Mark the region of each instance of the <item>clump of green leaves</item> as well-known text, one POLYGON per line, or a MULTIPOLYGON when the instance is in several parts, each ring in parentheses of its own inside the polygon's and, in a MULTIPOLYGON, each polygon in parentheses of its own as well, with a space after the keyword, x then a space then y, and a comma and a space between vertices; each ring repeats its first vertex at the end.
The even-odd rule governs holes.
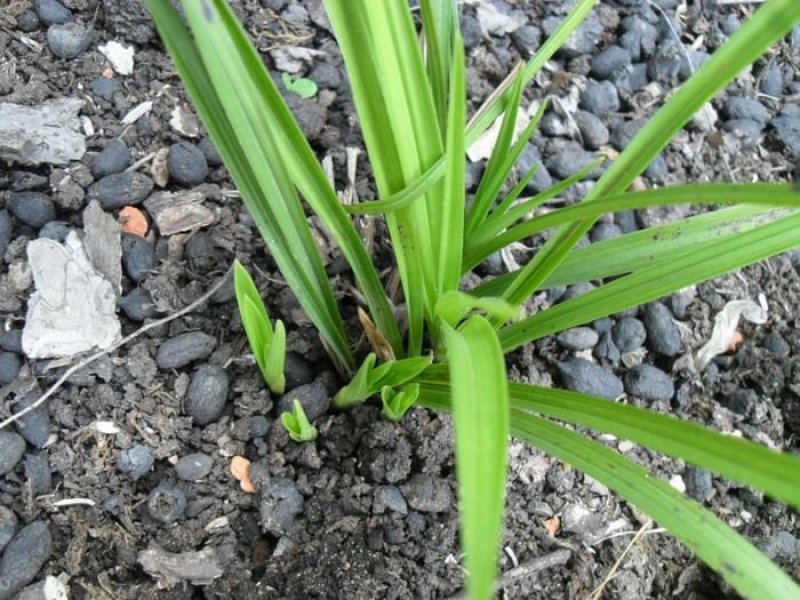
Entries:
POLYGON ((318 92, 318 87, 317 83, 310 79, 306 78, 300 78, 294 79, 287 73, 282 73, 282 82, 286 90, 294 93, 304 98, 313 98, 318 92))
MULTIPOLYGON (((800 214, 797 190, 782 183, 686 185, 641 192, 628 191, 632 183, 699 109, 800 21, 798 0, 769 0, 667 101, 606 170, 580 204, 535 211, 595 169, 595 163, 540 194, 524 198, 524 191, 538 164, 513 183, 512 168, 546 110, 543 102, 519 135, 517 125, 524 89, 590 12, 596 0, 580 0, 532 58, 514 71, 467 121, 464 54, 456 0, 420 0, 421 38, 407 0, 323 0, 346 65, 379 199, 344 207, 253 45, 225 0, 183 0, 186 25, 169 2, 146 0, 195 105, 280 270, 314 324, 339 371, 351 380, 334 398, 335 407, 348 407, 380 392, 386 418, 400 419, 410 403, 454 413, 461 530, 472 598, 489 600, 497 573, 508 433, 524 440, 600 480, 672 532, 744 596, 781 600, 800 595, 797 585, 757 549, 710 512, 631 461, 574 430, 576 426, 619 436, 757 488, 775 499, 800 509, 800 459, 647 410, 539 386, 507 382, 503 355, 550 334, 608 316, 800 245, 800 214), (384 363, 371 354, 358 365, 300 197, 328 231, 353 271, 367 336, 384 363), (577 244, 602 214, 688 202, 735 206, 579 248, 577 244), (352 220, 352 214, 380 215, 386 220, 404 297, 407 333, 403 334, 378 272, 352 220), (521 269, 489 279, 467 292, 463 278, 495 252, 544 232, 550 237, 521 269), (466 202, 465 152, 497 119, 501 119, 495 144, 472 203, 466 202), (545 289, 601 279, 606 282, 587 293, 531 315, 523 314, 528 299, 545 289)), ((285 332, 278 322, 273 330, 254 285, 237 276, 237 296, 250 343, 264 377, 274 392, 281 389, 285 332)), ((301 438, 303 414, 295 406, 289 426, 301 438)), ((299 83, 284 77, 286 90, 299 83)))
POLYGON ((317 438, 318 432, 315 426, 309 421, 299 400, 294 399, 292 411, 282 413, 281 418, 281 422, 292 440, 299 443, 312 441, 317 438))
POLYGON ((286 380, 284 375, 286 351, 286 330, 282 321, 276 320, 273 326, 255 283, 245 268, 237 260, 234 267, 234 287, 240 314, 250 347, 260 370, 271 391, 281 395, 285 389, 286 380))

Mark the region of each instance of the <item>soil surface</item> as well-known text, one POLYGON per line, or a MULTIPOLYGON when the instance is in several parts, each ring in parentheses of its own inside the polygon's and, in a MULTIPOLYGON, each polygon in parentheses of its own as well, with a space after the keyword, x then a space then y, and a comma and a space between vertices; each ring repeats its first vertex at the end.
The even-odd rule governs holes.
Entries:
MULTIPOLYGON (((33 297, 53 281, 52 263, 76 265, 59 244, 83 242, 100 276, 60 292, 73 307, 108 297, 125 336, 190 304, 217 283, 237 257, 252 271, 273 316, 289 324, 288 397, 269 394, 248 351, 230 280, 192 310, 150 330, 69 377, 44 406, 0 436, 0 598, 45 598, 45 590, 68 589, 71 599, 224 598, 454 598, 463 595, 464 573, 459 544, 451 420, 427 410, 413 409, 398 425, 383 421, 374 400, 342 414, 328 409, 339 383, 310 324, 277 271, 197 119, 140 0, 5 0, 0 16, 0 107, 55 112, 53 101, 77 98, 76 131, 86 150, 59 160, 41 158, 41 149, 0 140, 0 412, 3 418, 34 401, 79 358, 55 359, 29 350, 33 297), (291 443, 277 416, 292 397, 300 398, 320 432, 315 443, 291 443), (239 483, 230 474, 236 456, 250 461, 250 482, 239 483), (40 238, 54 240, 39 246, 47 258, 37 264, 28 247, 40 238), (125 67, 126 48, 132 50, 133 67, 125 67)), ((509 357, 508 372, 519 381, 593 391, 789 451, 800 449, 800 254, 783 255, 654 303, 526 346, 509 357), (711 338, 715 317, 734 300, 749 300, 768 310, 766 323, 742 322, 732 350, 715 357, 700 374, 687 369, 688 359, 711 338)), ((527 191, 543 190, 599 156, 613 157, 675 88, 751 14, 754 5, 670 0, 605 0, 524 93, 529 113, 546 97, 552 103, 520 166, 544 162, 527 191)), ((501 588, 502 598, 588 598, 609 575, 604 598, 736 598, 736 594, 658 525, 628 545, 649 518, 596 481, 519 442, 511 443, 501 588)), ((639 182, 645 187, 698 181, 789 180, 800 153, 800 27, 791 33, 679 134, 639 182)), ((309 99, 285 90, 285 96, 320 157, 330 161, 338 189, 348 189, 348 151, 363 147, 343 66, 320 1, 233 1, 278 83, 284 73, 313 80, 320 89, 309 99)), ((800 576, 797 514, 755 491, 610 436, 597 437, 712 509, 796 578, 800 576)), ((470 108, 474 110, 519 60, 528 59, 573 3, 488 0, 463 5, 462 27, 468 52, 470 108)), ((619 214, 597 223, 586 244, 699 211, 689 208, 619 214)), ((356 314, 350 272, 320 228, 320 245, 347 317, 356 314)), ((473 284, 529 257, 525 248, 487 261, 470 277, 473 284)), ((375 196, 366 159, 360 158, 351 191, 364 201, 375 196)), ((536 296, 539 308, 587 290, 575 285, 536 296)), ((391 265, 382 224, 375 222, 375 259, 391 265)), ((94 326, 72 317, 62 324, 76 338, 95 333, 94 326)), ((559 199, 573 203, 591 188, 600 170, 559 199)), ((474 192, 483 162, 470 163, 467 178, 474 192)), ((0 115, 3 133, 14 126, 13 112, 0 115)))

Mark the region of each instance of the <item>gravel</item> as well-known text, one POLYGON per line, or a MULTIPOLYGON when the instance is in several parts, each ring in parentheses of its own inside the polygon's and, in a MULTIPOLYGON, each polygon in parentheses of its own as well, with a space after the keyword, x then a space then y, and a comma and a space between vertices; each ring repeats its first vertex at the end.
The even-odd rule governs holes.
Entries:
POLYGON ((0 563, 0 600, 9 600, 14 597, 17 591, 32 581, 50 557, 52 550, 52 539, 48 528, 42 521, 35 521, 22 528, 11 541, 6 548, 0 563))
POLYGON ((189 186, 194 186, 203 182, 207 176, 209 170, 206 158, 202 151, 196 146, 187 142, 180 142, 171 146, 168 153, 167 165, 170 177, 176 182, 182 185, 189 186))
POLYGON ((689 496, 701 503, 707 502, 713 497, 712 477, 710 471, 689 465, 683 475, 683 479, 686 486, 686 491, 689 496))
POLYGON ((132 164, 132 154, 125 142, 118 139, 114 139, 93 159, 91 167, 91 171, 96 179, 100 179, 106 176, 120 173, 132 164))
POLYGON ((629 352, 640 348, 645 342, 647 335, 645 326, 640 320, 633 317, 625 317, 616 323, 612 331, 615 344, 622 352, 629 352))
POLYGON ((64 24, 73 20, 73 13, 61 3, 56 0, 34 0, 33 7, 38 20, 45 26, 49 26, 55 24, 64 24))
POLYGON ((11 194, 10 204, 10 208, 16 219, 25 224, 38 229, 47 223, 56 219, 56 213, 54 204, 47 195, 39 192, 17 192, 11 194))
POLYGON ((195 453, 183 457, 179 459, 175 466, 176 474, 180 479, 187 481, 199 481, 206 477, 212 470, 214 461, 212 457, 204 453, 195 453))
POLYGON ((88 200, 95 199, 99 201, 103 209, 107 211, 115 210, 128 205, 138 205, 148 197, 154 186, 153 180, 146 175, 136 172, 124 172, 106 176, 91 185, 88 190, 88 200))
POLYGON ((297 516, 303 512, 304 500, 294 481, 282 477, 273 478, 262 488, 259 506, 261 527, 264 531, 276 536, 281 536, 290 530, 297 516))
POLYGON ((327 412, 330 405, 330 396, 324 382, 318 379, 309 384, 300 385, 282 396, 278 403, 278 414, 292 411, 294 400, 297 399, 302 406, 309 420, 314 421, 327 412))
POLYGON ((545 160, 545 165, 549 172, 564 180, 573 175, 593 161, 595 157, 592 153, 587 151, 578 143, 571 140, 554 139, 549 142, 547 156, 545 160))
POLYGON ((4 475, 12 471, 23 457, 26 447, 25 440, 18 434, 7 429, 2 429, 0 432, 0 476, 4 475))
POLYGON ((619 378, 609 371, 594 363, 584 359, 577 358, 564 362, 560 362, 556 365, 560 373, 562 382, 567 389, 609 399, 615 399, 623 393, 623 385, 619 378))
POLYGON ((540 46, 542 33, 540 29, 532 25, 524 25, 511 33, 511 39, 514 45, 521 54, 525 57, 529 57, 533 55, 540 46))
POLYGON ((593 347, 597 344, 599 337, 598 333, 593 329, 589 327, 577 327, 561 332, 557 337, 558 342, 567 349, 575 351, 582 351, 593 347))
MULTIPOLYGON (((596 11, 592 11, 571 35, 567 39, 560 48, 559 53, 569 58, 573 58, 593 51, 598 43, 603 32, 603 25, 596 11)), ((547 17, 542 22, 542 27, 545 33, 549 38, 562 23, 562 17, 547 17)))
POLYGON ((731 96, 726 100, 723 110, 723 114, 729 119, 746 119, 754 121, 764 126, 769 120, 771 116, 767 108, 762 104, 756 100, 740 96, 731 96))
POLYGON ((630 50, 616 45, 611 45, 595 56, 592 61, 591 66, 591 75, 601 80, 609 79, 613 74, 631 64, 632 58, 630 50))
POLYGON ((662 303, 653 303, 646 308, 644 322, 647 334, 648 346, 655 352, 670 357, 678 354, 681 347, 681 335, 669 309, 662 303))
POLYGON ((587 111, 602 118, 618 111, 620 107, 620 102, 617 90, 613 83, 606 81, 597 82, 593 80, 589 80, 580 95, 580 106, 587 111))
POLYGON ((411 508, 422 513, 438 513, 450 510, 453 502, 453 496, 450 486, 446 480, 426 474, 414 474, 408 481, 399 487, 411 508))
POLYGON ((4 549, 13 538, 17 531, 18 521, 15 513, 5 506, 0 504, 0 553, 4 549))
POLYGON ((745 388, 737 388, 730 393, 721 397, 720 403, 733 412, 738 414, 747 415, 759 400, 758 394, 754 390, 745 388))
POLYGON ((614 223, 599 223, 590 231, 590 240, 594 243, 617 237, 624 234, 621 227, 614 223))
POLYGON ((39 231, 38 236, 40 239, 44 238, 51 239, 60 243, 63 243, 68 235, 73 229, 69 224, 62 221, 50 221, 43 226, 39 231))
POLYGON ((15 353, 9 352, 0 352, 0 386, 3 386, 12 382, 18 375, 22 365, 20 358, 15 353))
POLYGON ((773 331, 768 334, 764 339, 762 343, 763 347, 769 351, 772 354, 778 357, 788 357, 791 351, 791 348, 787 341, 782 337, 780 333, 773 331))
POLYGON ((185 404, 186 414, 192 417, 194 424, 205 425, 218 420, 222 415, 226 406, 228 397, 229 381, 227 372, 222 367, 211 365, 203 365, 196 370, 192 377, 187 393, 185 404))
POLYGON ((31 33, 37 30, 40 25, 39 17, 32 10, 25 10, 17 16, 17 26, 23 33, 31 33))
POLYGON ((183 491, 179 488, 167 482, 161 482, 149 493, 147 504, 148 513, 156 521, 166 525, 171 524, 183 518, 185 514, 187 503, 186 497, 183 491))
POLYGON ((119 299, 118 304, 124 313, 126 317, 133 321, 141 322, 146 319, 155 317, 158 313, 156 308, 148 291, 141 288, 134 288, 130 293, 119 299))
POLYGON ((284 373, 286 381, 286 390, 290 391, 302 385, 311 383, 314 379, 314 371, 310 363, 303 358, 300 354, 292 351, 287 351, 285 360, 284 373))
POLYGON ((92 41, 93 35, 93 31, 82 23, 74 22, 62 24, 54 24, 49 27, 47 33, 47 37, 48 45, 52 53, 56 56, 63 59, 70 60, 77 57, 87 50, 92 41))
MULTIPOLYGON (((21 417, 16 422, 16 427, 19 434, 29 443, 37 448, 43 448, 49 439, 50 431, 50 416, 46 402, 35 409, 21 417)), ((32 393, 19 403, 18 409, 26 408, 35 402, 38 399, 39 393, 32 393)))
POLYGON ((800 158, 800 118, 794 116, 784 115, 780 115, 770 121, 770 125, 775 131, 776 138, 785 146, 794 159, 800 158))
POLYGON ((146 239, 140 236, 126 233, 122 235, 122 259, 124 268, 126 273, 131 280, 138 283, 156 267, 157 260, 154 248, 146 239))
POLYGON ((22 329, 12 329, 1 333, 0 334, 0 349, 18 354, 22 354, 22 329))
POLYGON ((117 470, 125 475, 130 479, 135 481, 143 477, 149 473, 154 463, 154 456, 150 449, 143 445, 139 444, 123 450, 119 454, 117 462, 117 470))
POLYGON ((0 209, 0 262, 2 262, 7 247, 12 237, 13 222, 9 213, 6 209, 0 209))
POLYGON ((608 143, 610 134, 607 128, 599 117, 587 111, 579 110, 572 116, 581 134, 585 147, 591 150, 596 150, 608 143))
POLYGON ((374 514, 383 514, 388 510, 404 516, 408 514, 408 504, 402 493, 398 487, 393 485, 381 486, 376 489, 374 494, 372 510, 374 514))
POLYGON ((25 455, 24 464, 24 475, 32 493, 37 496, 52 492, 52 476, 48 456, 46 452, 25 455))
POLYGON ((121 84, 119 80, 115 78, 110 78, 101 77, 95 79, 90 82, 90 87, 93 93, 103 99, 108 101, 112 101, 115 93, 120 90, 121 84))
POLYGON ((783 93, 784 83, 784 78, 783 71, 779 64, 775 63, 772 63, 763 74, 760 84, 760 88, 763 93, 777 98, 781 97, 783 93))
POLYGON ((607 360, 615 365, 621 360, 621 353, 614 342, 612 333, 609 331, 601 334, 598 342, 593 351, 593 355, 598 358, 607 360))
POLYGON ((667 402, 674 396, 675 390, 674 384, 672 378, 662 370, 650 365, 644 364, 640 364, 627 372, 624 378, 625 390, 628 394, 648 401, 657 402, 667 402))
POLYGON ((216 345, 216 338, 203 332, 196 331, 181 334, 168 340, 160 345, 156 357, 157 366, 163 370, 181 368, 197 360, 208 358, 216 345))

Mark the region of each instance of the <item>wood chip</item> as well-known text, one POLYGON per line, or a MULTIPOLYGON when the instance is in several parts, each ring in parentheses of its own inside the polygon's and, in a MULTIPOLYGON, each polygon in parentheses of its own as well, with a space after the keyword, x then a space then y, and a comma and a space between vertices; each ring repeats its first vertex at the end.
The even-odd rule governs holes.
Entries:
POLYGON ((198 189, 186 192, 158 192, 151 195, 144 203, 147 210, 153 218, 161 234, 167 236, 182 232, 193 231, 210 225, 215 222, 215 214, 201 203, 207 198, 207 192, 198 189))
POLYGON ((548 536, 552 538, 556 537, 561 530, 561 524, 560 520, 558 516, 553 516, 552 518, 544 520, 543 523, 546 532, 548 536))
POLYGON ((241 456, 234 456, 231 461, 230 467, 231 473, 236 480, 240 482, 240 486, 242 490, 248 493, 256 493, 256 488, 249 477, 249 470, 251 463, 249 460, 241 456))

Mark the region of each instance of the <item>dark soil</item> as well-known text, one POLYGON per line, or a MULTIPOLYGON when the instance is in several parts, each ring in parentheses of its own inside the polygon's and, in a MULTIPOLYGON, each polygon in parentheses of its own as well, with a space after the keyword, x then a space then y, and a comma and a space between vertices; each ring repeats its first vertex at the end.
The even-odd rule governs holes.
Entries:
MULTIPOLYGON (((65 166, 0 164, 0 208, 10 209, 7 244, 0 219, 0 298, 2 369, 17 369, 0 393, 0 416, 6 417, 53 384, 70 361, 28 360, 18 340, 33 287, 25 247, 45 231, 81 230, 95 175, 130 163, 120 147, 106 153, 99 168, 93 158, 117 139, 130 148, 133 170, 157 181, 152 193, 198 191, 208 220, 183 233, 162 234, 149 199, 142 205, 152 225, 144 250, 123 245, 123 336, 196 300, 224 274, 235 257, 250 266, 274 317, 290 324, 290 386, 318 384, 302 392, 323 408, 317 441, 301 446, 289 440, 277 417, 278 398, 270 395, 249 355, 230 283, 197 309, 153 330, 69 378, 40 413, 46 443, 25 446, 25 456, 0 478, 0 506, 11 510, 17 525, 43 522, 53 539, 43 567, 20 583, 37 587, 46 576, 60 578, 75 599, 92 598, 452 598, 463 593, 464 573, 459 541, 450 418, 417 408, 396 425, 384 422, 374 401, 340 414, 326 408, 339 383, 309 322, 282 280, 203 132, 170 125, 176 107, 193 118, 176 72, 155 35, 140 0, 62 0, 73 20, 85 24, 93 37, 88 48, 70 61, 54 57, 42 19, 56 2, 13 0, 0 11, 0 102, 37 107, 54 98, 79 97, 88 153, 65 166), (13 211, 14 192, 38 191, 51 201, 46 225, 13 211), (98 47, 110 40, 135 47, 133 74, 116 76, 98 47), (190 331, 209 335, 208 351, 182 359, 180 347, 166 360, 162 344, 190 331), (229 472, 236 455, 250 460, 255 493, 245 492, 229 472), (162 187, 152 169, 178 141, 190 143, 170 164, 171 179, 162 187), (191 385, 199 370, 210 367, 227 385, 191 385), (153 102, 150 112, 128 125, 122 119, 145 100, 153 102), (163 566, 176 558, 159 552, 182 554, 183 570, 163 566), (190 398, 223 389, 218 413, 213 398, 190 398), (155 551, 162 573, 155 573, 145 551, 155 551), (203 453, 200 466, 178 460, 203 453)), ((645 308, 589 325, 599 334, 587 349, 572 349, 564 338, 545 338, 510 355, 508 369, 516 380, 550 386, 562 384, 557 365, 575 357, 591 359, 619 380, 640 363, 654 366, 670 376, 674 389, 668 401, 623 395, 621 401, 685 418, 784 450, 797 452, 800 432, 800 256, 785 254, 664 300, 683 338, 679 353, 669 356, 640 343, 618 357, 597 354, 604 334, 625 316, 645 321, 645 308), (739 349, 716 358, 702 374, 690 373, 684 358, 708 341, 716 315, 731 300, 760 298, 768 303, 768 320, 763 326, 742 322, 739 349)), ((543 157, 548 178, 556 181, 578 153, 613 155, 624 123, 651 115, 690 70, 674 34, 697 60, 720 45, 751 7, 656 0, 655 5, 618 0, 600 4, 588 33, 549 63, 526 93, 526 102, 555 97, 550 134, 537 133, 526 155, 532 163, 543 157), (581 133, 558 131, 563 114, 592 113, 580 93, 595 76, 611 82, 621 103, 617 111, 579 117, 581 133), (610 76, 594 58, 607 46, 627 44, 631 18, 642 21, 638 54, 610 76)), ((589 598, 649 518, 589 477, 515 440, 511 446, 502 565, 502 598, 589 598)), ((798 119, 800 29, 713 103, 714 126, 695 120, 669 147, 641 183, 647 186, 709 180, 787 180, 796 162, 788 125, 737 125, 725 98, 743 96, 757 100, 769 118, 798 119)), ((346 148, 362 147, 339 54, 319 1, 245 0, 233 3, 279 82, 281 69, 295 69, 289 49, 303 46, 320 52, 293 72, 316 80, 321 91, 311 100, 285 94, 320 157, 330 157, 339 190, 347 187, 346 148)), ((800 574, 797 514, 760 493, 609 436, 597 437, 705 504, 797 578, 800 574)), ((735 598, 732 591, 670 535, 656 528, 634 544, 604 590, 606 598, 735 598)), ((463 24, 469 55, 469 96, 472 109, 550 32, 548 19, 565 14, 570 2, 497 1, 488 3, 522 23, 512 35, 483 34, 475 5, 466 4, 463 24)), ((350 273, 320 229, 325 261, 349 318, 356 313, 350 273)), ((697 211, 691 208, 604 219, 605 232, 646 226, 697 211)), ((365 159, 359 160, 355 191, 362 200, 375 197, 365 159)), ((472 282, 507 268, 498 256, 477 269, 472 282)), ((388 268, 387 242, 379 222, 373 251, 388 268)), ((538 307, 558 300, 564 289, 537 296, 538 307)), ((116 218, 123 204, 111 196, 103 208, 116 218)), ((592 182, 577 185, 563 200, 575 201, 592 182)), ((468 175, 473 184, 483 165, 473 164, 468 175)), ((0 534, 10 519, 0 511, 0 534)))

